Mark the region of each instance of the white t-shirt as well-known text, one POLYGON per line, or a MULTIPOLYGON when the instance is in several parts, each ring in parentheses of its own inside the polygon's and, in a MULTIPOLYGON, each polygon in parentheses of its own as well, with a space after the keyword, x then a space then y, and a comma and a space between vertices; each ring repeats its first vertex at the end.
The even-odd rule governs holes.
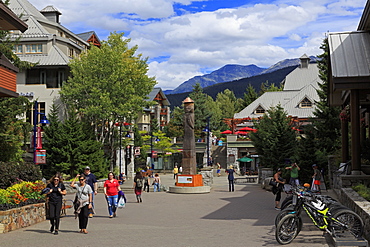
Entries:
MULTIPOLYGON (((91 194, 93 192, 91 187, 89 186, 91 185, 86 184, 83 186, 79 186, 81 185, 76 183, 74 186, 77 190, 77 193, 78 199, 83 200, 88 200, 89 198, 89 194, 91 194)), ((83 206, 87 205, 89 203, 88 201, 84 203, 83 206)))

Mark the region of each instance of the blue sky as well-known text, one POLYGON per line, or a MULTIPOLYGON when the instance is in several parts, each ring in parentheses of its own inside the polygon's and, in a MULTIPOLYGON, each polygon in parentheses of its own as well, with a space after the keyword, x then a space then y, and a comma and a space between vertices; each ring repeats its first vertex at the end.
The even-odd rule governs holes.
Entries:
POLYGON ((62 25, 76 33, 80 33, 92 30, 96 32, 101 40, 105 40, 111 31, 125 32, 126 37, 131 38, 131 45, 138 45, 138 52, 149 58, 149 76, 155 76, 159 87, 165 90, 173 89, 183 82, 195 76, 213 71, 227 64, 239 64, 243 65, 254 64, 261 67, 268 67, 281 60, 289 58, 297 58, 304 54, 311 55, 317 55, 323 53, 319 48, 327 32, 356 31, 366 0, 255 0, 251 1, 231 0, 122 0, 28 0, 39 10, 49 5, 56 7, 63 14, 60 18, 62 25))

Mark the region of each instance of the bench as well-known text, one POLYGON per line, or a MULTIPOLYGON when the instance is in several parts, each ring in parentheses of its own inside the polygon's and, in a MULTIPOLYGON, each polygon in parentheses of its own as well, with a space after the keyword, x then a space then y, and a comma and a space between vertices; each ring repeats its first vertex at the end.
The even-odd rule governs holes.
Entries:
POLYGON ((73 207, 73 202, 74 201, 70 200, 63 199, 62 204, 61 213, 61 217, 66 216, 67 210, 68 209, 73 207), (68 201, 72 202, 70 203, 72 204, 67 204, 68 201))
POLYGON ((258 178, 258 176, 243 176, 245 177, 240 177, 234 178, 234 182, 235 184, 238 183, 256 183, 258 178))

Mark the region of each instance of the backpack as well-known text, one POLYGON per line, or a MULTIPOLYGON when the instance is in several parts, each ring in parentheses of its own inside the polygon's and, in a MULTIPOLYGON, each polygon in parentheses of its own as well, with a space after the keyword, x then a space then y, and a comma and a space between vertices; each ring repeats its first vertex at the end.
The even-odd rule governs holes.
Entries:
POLYGON ((136 187, 141 188, 143 187, 142 179, 137 179, 136 182, 136 187))

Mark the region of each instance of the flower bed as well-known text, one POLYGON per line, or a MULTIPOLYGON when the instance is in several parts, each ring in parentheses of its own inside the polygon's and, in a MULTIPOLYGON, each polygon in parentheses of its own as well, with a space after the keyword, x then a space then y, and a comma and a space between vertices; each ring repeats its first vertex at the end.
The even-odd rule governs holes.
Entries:
POLYGON ((41 195, 40 192, 44 187, 45 189, 45 184, 41 181, 32 182, 28 182, 20 181, 20 183, 15 184, 10 187, 6 189, 0 189, 0 233, 5 233, 17 229, 29 226, 31 225, 45 220, 45 195, 41 195))

